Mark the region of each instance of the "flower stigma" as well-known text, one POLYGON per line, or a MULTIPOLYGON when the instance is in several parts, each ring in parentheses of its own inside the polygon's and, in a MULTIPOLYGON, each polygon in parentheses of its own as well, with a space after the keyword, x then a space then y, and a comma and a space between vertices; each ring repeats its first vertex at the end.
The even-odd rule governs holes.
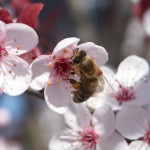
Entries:
POLYGON ((2 57, 8 55, 8 54, 4 46, 3 47, 3 42, 1 42, 0 45, 0 61, 2 61, 2 57))
POLYGON ((79 133, 81 137, 80 141, 84 143, 83 144, 87 146, 87 148, 92 148, 90 149, 96 148, 96 143, 99 136, 97 135, 92 127, 85 127, 82 129, 84 130, 79 133))
POLYGON ((119 88, 117 92, 115 94, 115 98, 119 101, 117 102, 122 102, 120 103, 130 101, 134 99, 135 99, 135 95, 132 87, 126 87, 122 86, 119 82, 119 88))

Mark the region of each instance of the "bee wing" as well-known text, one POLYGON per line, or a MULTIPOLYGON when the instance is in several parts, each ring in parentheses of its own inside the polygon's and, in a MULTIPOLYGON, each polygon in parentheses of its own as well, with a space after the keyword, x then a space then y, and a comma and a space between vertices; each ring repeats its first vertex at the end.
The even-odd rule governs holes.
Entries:
POLYGON ((100 100, 99 95, 100 94, 108 94, 112 95, 113 93, 113 87, 109 82, 104 75, 101 75, 99 78, 99 85, 96 92, 95 93, 95 94, 86 101, 86 104, 88 108, 91 112, 95 112, 94 111, 97 107, 97 102, 100 100))
POLYGON ((99 78, 99 84, 96 91, 94 95, 95 96, 100 93, 103 94, 103 93, 106 94, 112 94, 113 92, 113 87, 104 75, 101 75, 99 78))

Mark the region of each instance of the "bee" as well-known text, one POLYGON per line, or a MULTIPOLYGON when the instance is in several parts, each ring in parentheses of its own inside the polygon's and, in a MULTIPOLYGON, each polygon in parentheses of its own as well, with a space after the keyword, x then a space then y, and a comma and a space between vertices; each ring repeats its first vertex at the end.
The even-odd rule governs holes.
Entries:
POLYGON ((87 100, 91 97, 96 93, 101 92, 104 88, 104 86, 106 79, 103 75, 103 73, 101 69, 99 68, 94 60, 94 59, 87 55, 87 53, 83 50, 78 51, 78 49, 77 49, 72 57, 72 61, 74 68, 74 73, 80 77, 80 82, 77 82, 77 81, 73 79, 69 79, 69 81, 72 86, 75 90, 73 93, 73 100, 74 102, 79 103, 83 102, 87 100))

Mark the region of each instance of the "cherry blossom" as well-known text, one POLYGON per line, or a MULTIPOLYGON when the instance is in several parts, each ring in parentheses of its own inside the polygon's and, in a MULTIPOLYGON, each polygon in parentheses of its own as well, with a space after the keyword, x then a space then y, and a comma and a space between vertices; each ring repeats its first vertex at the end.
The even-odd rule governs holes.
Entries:
POLYGON ((94 43, 89 42, 76 46, 79 41, 79 39, 74 37, 70 37, 72 38, 68 38, 64 39, 57 44, 53 51, 51 55, 43 55, 39 56, 36 60, 35 59, 31 65, 31 67, 33 74, 32 81, 30 85, 34 90, 40 90, 44 88, 45 86, 44 94, 47 105, 53 110, 59 113, 63 113, 67 110, 67 106, 68 106, 71 100, 71 90, 72 92, 71 86, 68 81, 63 79, 74 78, 74 76, 70 74, 72 67, 71 62, 71 58, 73 55, 74 50, 78 48, 86 51, 90 56, 94 58, 98 65, 101 66, 108 60, 108 55, 106 51, 103 47, 95 45, 94 43))
POLYGON ((38 37, 35 31, 30 27, 24 24, 20 23, 13 23, 5 24, 4 22, 0 21, 0 89, 5 93, 13 96, 18 95, 24 92, 29 86, 31 79, 32 73, 29 65, 22 59, 18 56, 25 53, 36 47, 36 46, 38 42, 38 37))
POLYGON ((147 10, 144 14, 143 19, 143 26, 145 30, 149 37, 150 35, 150 8, 148 9, 147 10))
POLYGON ((83 104, 76 104, 75 114, 70 110, 64 114, 65 120, 67 126, 65 130, 61 133, 59 135, 55 136, 50 140, 49 147, 50 150, 79 150, 127 150, 128 146, 126 142, 123 138, 122 136, 115 132, 115 128, 114 114, 110 106, 104 106, 102 107, 97 109, 92 115, 85 105, 83 104))
POLYGON ((143 109, 138 106, 129 106, 119 111, 116 117, 116 129, 126 138, 130 140, 134 140, 130 143, 129 148, 129 150, 149 150, 150 148, 150 115, 149 117, 150 111, 150 107, 146 110, 143 109))
POLYGON ((121 62, 115 75, 110 69, 106 68, 103 71, 106 77, 109 81, 111 86, 112 86, 112 93, 107 93, 103 92, 101 95, 101 92, 97 98, 98 100, 99 98, 97 106, 101 106, 107 104, 111 106, 114 110, 116 110, 123 109, 121 108, 126 106, 133 105, 137 105, 141 106, 146 104, 150 102, 149 96, 149 92, 150 82, 148 79, 149 79, 149 66, 146 60, 140 57, 133 55, 131 56, 129 56, 121 62))

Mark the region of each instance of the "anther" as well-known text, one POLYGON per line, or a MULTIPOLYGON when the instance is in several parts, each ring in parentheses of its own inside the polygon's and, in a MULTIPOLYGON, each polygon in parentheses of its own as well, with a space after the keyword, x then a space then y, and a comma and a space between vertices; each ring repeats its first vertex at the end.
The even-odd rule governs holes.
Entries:
POLYGON ((49 64, 48 62, 48 66, 50 69, 53 65, 51 61, 49 64))
POLYGON ((15 47, 17 48, 18 50, 22 47, 18 45, 18 46, 15 47))
POLYGON ((67 49, 63 49, 63 53, 67 53, 69 51, 67 49))
POLYGON ((52 82, 50 81, 47 82, 48 85, 52 85, 52 82))
POLYGON ((60 82, 59 78, 58 80, 57 78, 56 82, 60 82))
POLYGON ((7 71, 11 74, 12 72, 12 70, 7 71))

